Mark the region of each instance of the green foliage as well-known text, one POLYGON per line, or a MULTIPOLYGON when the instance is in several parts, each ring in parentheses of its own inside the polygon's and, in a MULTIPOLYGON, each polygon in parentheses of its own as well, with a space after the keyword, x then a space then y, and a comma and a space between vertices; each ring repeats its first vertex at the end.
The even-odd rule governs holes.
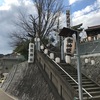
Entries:
POLYGON ((16 47, 14 51, 15 52, 19 53, 25 57, 25 59, 28 59, 28 46, 30 41, 28 39, 27 41, 23 41, 17 46, 16 47))

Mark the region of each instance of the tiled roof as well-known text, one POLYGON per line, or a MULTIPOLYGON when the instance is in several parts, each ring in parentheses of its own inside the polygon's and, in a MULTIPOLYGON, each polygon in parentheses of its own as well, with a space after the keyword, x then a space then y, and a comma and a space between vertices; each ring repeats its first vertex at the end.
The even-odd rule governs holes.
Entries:
POLYGON ((98 30, 99 29, 100 31, 100 25, 96 25, 98 26, 93 26, 89 27, 84 31, 87 31, 98 30))

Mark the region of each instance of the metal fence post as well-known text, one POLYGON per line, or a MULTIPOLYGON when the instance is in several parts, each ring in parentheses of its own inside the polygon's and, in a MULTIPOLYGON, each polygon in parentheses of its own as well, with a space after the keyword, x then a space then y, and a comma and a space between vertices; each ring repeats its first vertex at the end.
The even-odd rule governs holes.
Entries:
POLYGON ((76 36, 76 45, 77 59, 77 64, 78 78, 78 82, 79 96, 79 100, 83 100, 83 96, 82 85, 82 80, 81 71, 81 67, 80 54, 80 50, 79 37, 79 33, 77 31, 76 36))

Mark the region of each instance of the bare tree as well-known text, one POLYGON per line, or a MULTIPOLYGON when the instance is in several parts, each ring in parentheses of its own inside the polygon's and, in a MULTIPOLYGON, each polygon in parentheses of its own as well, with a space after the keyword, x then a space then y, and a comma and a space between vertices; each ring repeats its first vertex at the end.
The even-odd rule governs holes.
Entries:
POLYGON ((20 31, 18 32, 16 31, 12 32, 11 36, 13 39, 13 43, 12 41, 13 46, 14 46, 18 47, 19 45, 20 44, 24 42, 25 40, 25 42, 28 41, 29 38, 27 37, 31 37, 33 40, 36 35, 36 33, 38 37, 42 40, 44 40, 45 36, 46 36, 53 31, 53 29, 57 28, 57 22, 59 15, 60 17, 60 12, 64 11, 63 10, 63 7, 62 0, 33 0, 34 5, 36 9, 37 14, 36 15, 32 15, 32 14, 28 16, 30 17, 26 18, 24 14, 25 13, 19 12, 20 16, 18 20, 20 20, 15 24, 20 28, 21 32, 20 31))
MULTIPOLYGON (((36 23, 36 29, 37 33, 40 38, 44 36, 49 34, 53 29, 55 26, 56 28, 57 22, 56 24, 58 16, 58 12, 61 12, 63 10, 62 1, 60 0, 32 0, 36 3, 35 4, 37 10, 38 20, 36 23)), ((35 19, 31 16, 30 18, 33 20, 35 19)))
MULTIPOLYGON (((52 32, 55 27, 56 29, 57 23, 58 14, 60 16, 58 13, 63 11, 63 9, 62 0, 33 0, 34 5, 36 8, 36 10, 37 14, 35 15, 29 15, 29 19, 27 20, 22 12, 20 12, 20 16, 21 15, 19 19, 19 22, 15 24, 17 25, 25 31, 24 34, 25 32, 27 37, 28 36, 34 38, 36 34, 42 39, 51 32, 52 32)), ((21 36, 17 37, 16 35, 11 35, 17 38, 22 38, 21 36)), ((13 34, 16 34, 16 32, 14 33, 13 31, 13 34)))

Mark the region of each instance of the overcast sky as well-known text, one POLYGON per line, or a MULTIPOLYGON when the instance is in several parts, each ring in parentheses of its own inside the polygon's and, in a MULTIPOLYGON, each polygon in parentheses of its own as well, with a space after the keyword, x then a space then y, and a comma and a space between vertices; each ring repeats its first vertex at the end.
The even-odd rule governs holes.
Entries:
MULTIPOLYGON (((32 2, 30 1, 32 0, 0 0, 0 55, 1 53, 6 54, 11 53, 13 49, 10 47, 9 42, 10 38, 8 38, 10 32, 16 28, 14 27, 12 22, 17 19, 18 14, 18 10, 19 10, 23 11, 27 13, 28 14, 26 15, 35 13, 34 6, 32 2)), ((83 27, 86 28, 89 26, 100 25, 100 0, 64 0, 64 4, 67 10, 68 5, 70 5, 71 15, 71 25, 76 25, 82 23, 83 23, 83 27)), ((64 20, 66 18, 65 15, 65 11, 60 18, 60 19, 64 20)), ((65 25, 64 23, 63 27, 65 25)), ((65 20, 64 22, 66 22, 65 20)))

